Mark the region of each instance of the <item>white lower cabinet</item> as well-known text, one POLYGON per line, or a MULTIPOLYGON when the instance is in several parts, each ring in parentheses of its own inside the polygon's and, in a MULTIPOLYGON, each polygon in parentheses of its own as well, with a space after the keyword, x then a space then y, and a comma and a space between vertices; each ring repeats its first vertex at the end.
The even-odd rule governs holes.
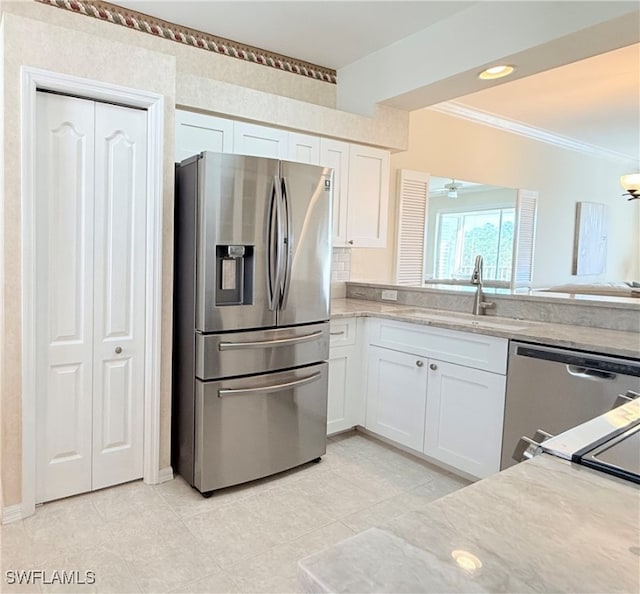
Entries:
POLYGON ((354 375, 351 371, 352 362, 354 355, 354 347, 339 347, 331 350, 329 364, 328 398, 327 417, 327 434, 331 434, 349 429, 356 425, 352 415, 350 397, 357 385, 355 381, 354 375))
POLYGON ((381 435, 413 449, 421 450, 423 445, 425 410, 427 391, 427 370, 426 359, 410 354, 370 345, 368 352, 368 366, 366 428, 381 435))
POLYGON ((499 471, 501 451, 506 376, 444 362, 429 360, 424 449, 424 454, 477 477, 484 477, 499 471))
POLYGON ((355 318, 331 320, 330 331, 330 345, 327 416, 327 434, 331 434, 349 429, 355 426, 364 424, 364 406, 361 376, 362 376, 360 351, 360 347, 356 339, 357 322, 355 318))
POLYGON ((366 429, 424 454, 435 461, 439 461, 468 475, 481 478, 499 471, 500 464, 506 378, 507 339, 380 319, 369 318, 368 323, 367 342, 366 429))

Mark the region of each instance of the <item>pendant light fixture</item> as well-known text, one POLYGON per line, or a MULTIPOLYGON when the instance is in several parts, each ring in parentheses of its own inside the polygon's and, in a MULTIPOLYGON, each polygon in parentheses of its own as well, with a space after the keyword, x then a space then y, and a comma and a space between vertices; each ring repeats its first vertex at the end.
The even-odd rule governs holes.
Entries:
POLYGON ((640 199, 640 173, 634 173, 632 174, 628 174, 621 176, 620 181, 621 185, 626 192, 623 196, 630 196, 628 200, 640 199))

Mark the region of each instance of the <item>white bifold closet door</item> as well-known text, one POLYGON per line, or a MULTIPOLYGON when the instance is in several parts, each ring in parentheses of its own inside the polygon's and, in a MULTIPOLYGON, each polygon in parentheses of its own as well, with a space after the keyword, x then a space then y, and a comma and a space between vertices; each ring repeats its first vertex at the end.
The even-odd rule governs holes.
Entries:
POLYGON ((144 382, 146 165, 147 137, 146 111, 42 92, 37 93, 36 182, 36 387, 37 393, 36 502, 48 501, 140 478, 143 473, 143 406, 144 382))

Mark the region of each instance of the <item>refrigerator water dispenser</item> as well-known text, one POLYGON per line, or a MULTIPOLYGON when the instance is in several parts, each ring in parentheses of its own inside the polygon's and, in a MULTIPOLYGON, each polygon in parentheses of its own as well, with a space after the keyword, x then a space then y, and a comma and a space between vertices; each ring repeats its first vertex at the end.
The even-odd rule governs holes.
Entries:
POLYGON ((217 276, 215 301, 217 306, 252 304, 253 250, 253 246, 239 245, 216 245, 216 276, 217 276))

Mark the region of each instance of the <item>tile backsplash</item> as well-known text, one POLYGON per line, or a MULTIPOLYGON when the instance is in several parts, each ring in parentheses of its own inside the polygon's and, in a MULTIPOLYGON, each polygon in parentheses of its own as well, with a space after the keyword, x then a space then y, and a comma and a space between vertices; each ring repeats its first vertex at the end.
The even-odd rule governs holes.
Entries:
POLYGON ((351 253, 349 248, 340 248, 334 247, 332 253, 332 263, 331 282, 344 282, 349 281, 350 277, 351 253))
POLYGON ((334 247, 332 251, 331 284, 331 298, 337 298, 344 297, 346 293, 346 283, 350 278, 351 256, 351 252, 349 248, 344 248, 334 247))

